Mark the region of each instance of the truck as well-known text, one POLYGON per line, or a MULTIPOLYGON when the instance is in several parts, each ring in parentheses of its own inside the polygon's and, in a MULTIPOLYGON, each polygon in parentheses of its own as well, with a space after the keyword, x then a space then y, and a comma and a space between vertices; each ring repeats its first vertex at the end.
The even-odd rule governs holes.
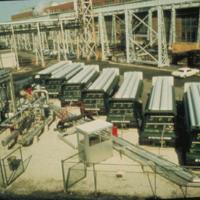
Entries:
POLYGON ((147 101, 145 109, 143 115, 142 125, 139 138, 139 143, 142 144, 158 146, 174 146, 176 141, 176 129, 177 113, 175 96, 174 85, 174 78, 171 76, 158 76, 152 78, 152 88, 147 101))

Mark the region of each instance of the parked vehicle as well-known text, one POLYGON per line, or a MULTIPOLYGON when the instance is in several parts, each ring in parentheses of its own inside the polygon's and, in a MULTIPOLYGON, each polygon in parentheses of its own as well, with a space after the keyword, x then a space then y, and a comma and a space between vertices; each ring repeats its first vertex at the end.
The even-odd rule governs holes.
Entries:
POLYGON ((172 72, 172 75, 176 77, 183 78, 184 78, 188 77, 193 76, 199 73, 200 71, 199 69, 184 67, 183 68, 179 68, 178 70, 172 72))

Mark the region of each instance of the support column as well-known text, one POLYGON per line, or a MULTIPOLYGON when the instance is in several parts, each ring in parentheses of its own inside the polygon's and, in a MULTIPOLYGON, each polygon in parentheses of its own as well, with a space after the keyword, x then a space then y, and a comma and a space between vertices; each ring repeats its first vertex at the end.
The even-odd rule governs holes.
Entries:
POLYGON ((148 26, 151 28, 148 28, 148 39, 150 43, 150 46, 154 45, 153 44, 153 34, 152 30, 151 30, 153 25, 152 18, 152 11, 153 10, 149 9, 148 14, 148 26))
POLYGON ((17 46, 15 36, 13 25, 11 25, 11 28, 13 40, 13 44, 10 45, 12 46, 13 45, 14 46, 14 50, 16 61, 16 66, 18 70, 19 68, 19 62, 18 57, 17 46))
POLYGON ((106 60, 108 55, 110 54, 110 52, 108 40, 106 26, 104 17, 102 13, 99 13, 99 19, 98 17, 99 23, 99 28, 100 36, 100 40, 102 52, 102 60, 106 60))
POLYGON ((114 13, 112 16, 112 37, 111 42, 112 44, 116 44, 117 38, 117 33, 116 20, 116 16, 114 13))
POLYGON ((100 39, 102 54, 102 60, 105 60, 105 45, 103 44, 105 44, 103 32, 103 17, 102 13, 99 13, 98 19, 99 23, 99 27, 100 39))
POLYGON ((200 43, 200 7, 199 9, 199 13, 198 26, 197 38, 197 42, 200 43))
POLYGON ((166 35, 165 28, 164 14, 162 9, 159 5, 157 8, 157 11, 158 15, 157 13, 158 27, 158 67, 162 67, 167 66, 169 65, 169 61, 167 49, 166 35))
POLYGON ((174 5, 173 4, 171 11, 171 19, 170 34, 169 44, 171 47, 172 44, 176 42, 176 10, 174 5))
POLYGON ((67 55, 66 44, 66 40, 63 27, 63 21, 60 21, 61 32, 61 36, 62 40, 61 39, 64 53, 64 60, 67 60, 67 56, 66 53, 67 55))
POLYGON ((45 65, 44 59, 42 46, 41 35, 40 30, 39 23, 37 23, 37 28, 38 36, 38 40, 37 40, 39 48, 40 53, 41 63, 42 67, 46 66, 45 65))
POLYGON ((130 18, 130 14, 128 10, 126 8, 125 13, 125 26, 126 42, 126 57, 127 63, 130 63, 131 62, 130 57, 130 42, 129 38, 130 40, 130 36, 129 32, 130 34, 131 25, 130 18))

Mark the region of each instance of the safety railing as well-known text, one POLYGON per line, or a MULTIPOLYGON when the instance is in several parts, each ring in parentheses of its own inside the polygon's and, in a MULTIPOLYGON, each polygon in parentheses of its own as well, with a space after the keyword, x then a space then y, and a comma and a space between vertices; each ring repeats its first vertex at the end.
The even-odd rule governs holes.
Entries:
POLYGON ((20 175, 24 173, 27 167, 31 157, 27 158, 29 159, 24 160, 22 155, 22 151, 21 147, 19 147, 17 148, 8 154, 1 158, 0 159, 0 188, 5 188, 15 181, 20 175))
MULTIPOLYGON (((137 163, 131 164, 121 164, 99 163, 88 163, 80 162, 80 156, 78 153, 62 161, 63 179, 65 192, 83 192, 84 194, 95 193, 107 194, 124 195, 144 197, 151 197, 155 198, 160 197, 174 197, 174 196, 182 198, 183 197, 196 197, 200 196, 200 192, 199 187, 182 186, 163 178, 163 177, 159 169, 155 164, 154 169, 148 165, 142 165, 137 163)), ((169 175, 171 170, 175 171, 169 167, 168 169, 169 175)), ((121 158, 123 163, 124 158, 123 156, 121 158)), ((176 170, 180 170, 178 166, 176 170)))

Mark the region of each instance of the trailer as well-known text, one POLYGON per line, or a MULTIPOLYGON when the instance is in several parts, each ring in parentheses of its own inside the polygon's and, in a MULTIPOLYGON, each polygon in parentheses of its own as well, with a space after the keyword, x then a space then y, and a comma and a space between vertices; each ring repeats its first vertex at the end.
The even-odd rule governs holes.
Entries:
POLYGON ((40 85, 42 86, 46 86, 46 82, 48 78, 49 79, 53 74, 54 73, 58 70, 62 68, 66 65, 72 63, 71 61, 61 61, 48 67, 40 71, 35 75, 34 80, 35 83, 40 85))
POLYGON ((111 122, 119 126, 139 127, 141 123, 142 111, 142 106, 141 99, 143 87, 143 73, 141 72, 125 72, 124 75, 124 79, 118 91, 109 101, 109 113, 107 119, 107 121, 111 122))
POLYGON ((46 88, 48 92, 50 97, 58 97, 59 94, 61 94, 62 85, 68 81, 71 78, 75 75, 80 71, 83 69, 84 64, 82 63, 70 63, 72 64, 68 64, 58 70, 54 73, 52 75, 48 80, 47 78, 46 88))
POLYGON ((185 114, 185 117, 186 131, 190 139, 189 140, 189 149, 186 153, 186 164, 189 165, 195 165, 199 166, 200 164, 200 82, 192 82, 188 83, 185 83, 184 88, 184 94, 183 98, 185 114))
POLYGON ((64 81, 62 88, 61 95, 61 102, 64 103, 77 102, 81 101, 82 97, 82 92, 83 90, 88 88, 95 80, 98 77, 99 73, 99 66, 97 65, 87 65, 83 67, 83 69, 68 81, 64 81))
POLYGON ((176 139, 176 116, 177 116, 175 96, 174 85, 174 78, 171 76, 160 76, 156 77, 153 77, 152 80, 153 85, 147 102, 143 116, 143 119, 141 131, 139 139, 140 144, 159 145, 164 146, 174 146, 176 139))
POLYGON ((107 113, 108 109, 108 105, 109 97, 111 97, 116 90, 118 86, 119 78, 119 69, 117 68, 104 68, 101 74, 100 75, 96 80, 88 89, 84 90, 83 91, 83 101, 85 108, 85 110, 95 112, 100 114, 104 114, 107 113))

